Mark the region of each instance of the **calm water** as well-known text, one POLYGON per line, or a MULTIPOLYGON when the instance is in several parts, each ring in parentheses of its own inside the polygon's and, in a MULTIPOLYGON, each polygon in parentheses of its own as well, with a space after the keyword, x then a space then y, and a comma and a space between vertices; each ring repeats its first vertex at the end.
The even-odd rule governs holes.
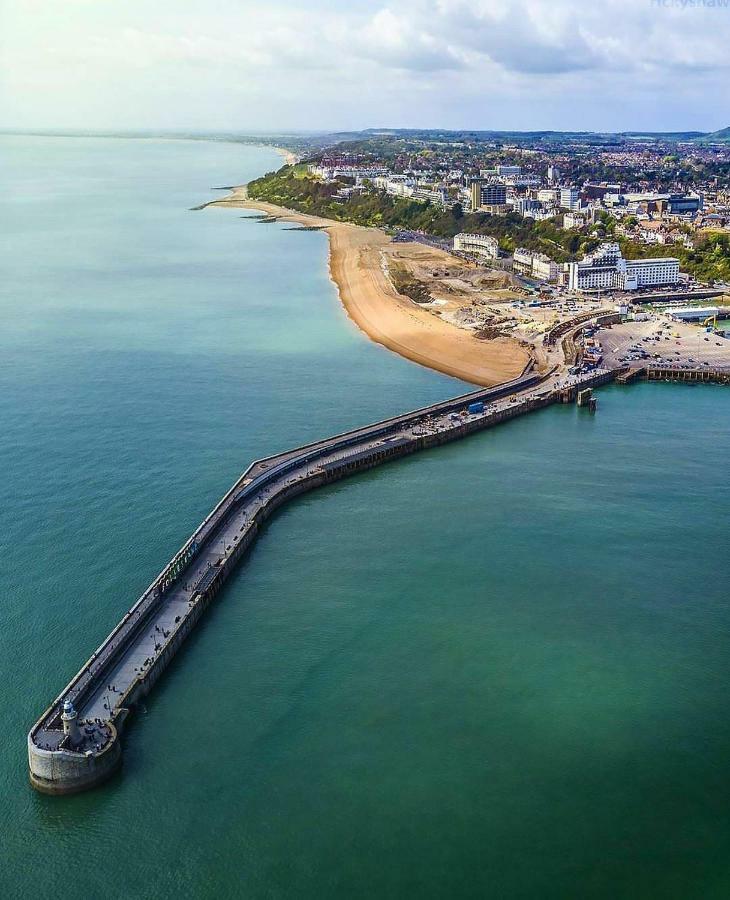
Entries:
POLYGON ((216 186, 239 182, 280 164, 271 150, 193 142, 2 138, 2 280, 0 284, 0 561, 3 577, 0 718, 3 726, 0 897, 251 898, 434 897, 565 898, 726 898, 730 889, 730 744, 728 554, 730 391, 717 387, 646 385, 602 390, 598 415, 558 407, 444 449, 388 466, 299 500, 274 520, 125 737, 125 773, 101 790, 75 798, 41 798, 26 785, 25 733, 33 720, 252 457, 464 390, 463 385, 398 359, 364 339, 343 314, 327 276, 325 236, 242 220, 237 211, 188 212, 216 186))

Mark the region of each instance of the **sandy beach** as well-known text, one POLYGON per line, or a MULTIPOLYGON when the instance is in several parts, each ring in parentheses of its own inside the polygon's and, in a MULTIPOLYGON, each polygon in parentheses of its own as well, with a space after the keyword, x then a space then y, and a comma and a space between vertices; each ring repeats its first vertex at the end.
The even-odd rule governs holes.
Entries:
POLYGON ((505 337, 485 341, 475 337, 468 331, 445 321, 397 292, 387 274, 386 262, 390 247, 402 252, 407 247, 421 245, 392 244, 387 235, 378 230, 307 215, 247 198, 246 187, 234 188, 229 197, 206 204, 212 206, 251 208, 301 225, 321 227, 328 232, 330 253, 329 264, 332 279, 337 287, 342 304, 350 317, 371 339, 412 361, 473 384, 491 386, 519 376, 530 361, 530 354, 519 342, 505 337))
POLYGON ((276 152, 280 154, 284 159, 286 165, 296 165, 298 161, 298 158, 293 152, 282 147, 275 147, 276 152))

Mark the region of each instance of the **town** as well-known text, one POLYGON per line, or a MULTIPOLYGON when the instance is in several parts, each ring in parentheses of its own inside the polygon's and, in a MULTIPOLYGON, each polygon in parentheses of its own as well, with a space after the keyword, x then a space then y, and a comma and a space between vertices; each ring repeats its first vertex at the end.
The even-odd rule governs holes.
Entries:
POLYGON ((373 194, 452 212, 454 218, 478 218, 479 228, 454 237, 454 249, 486 259, 511 262, 515 271, 538 281, 577 290, 633 290, 672 285, 690 286, 695 277, 710 284, 730 284, 730 149, 724 129, 717 141, 692 139, 678 140, 606 138, 603 144, 583 138, 522 141, 472 140, 458 134, 437 141, 426 136, 379 135, 325 149, 307 167, 310 176, 333 188, 331 202, 348 207, 358 196, 373 194), (512 246, 525 225, 545 223, 563 232, 552 253, 544 248, 512 246), (708 264, 703 251, 710 252, 714 260, 708 264), (624 251, 625 266, 618 248, 624 251))
POLYGON ((555 366, 575 374, 600 367, 639 367, 646 364, 712 370, 730 367, 730 272, 730 146, 726 129, 716 135, 638 136, 561 135, 479 136, 456 133, 364 133, 356 139, 300 149, 301 160, 248 185, 250 197, 331 220, 379 227, 392 241, 380 248, 380 264, 397 291, 438 318, 467 331, 480 340, 507 339, 520 346, 543 371, 555 366))

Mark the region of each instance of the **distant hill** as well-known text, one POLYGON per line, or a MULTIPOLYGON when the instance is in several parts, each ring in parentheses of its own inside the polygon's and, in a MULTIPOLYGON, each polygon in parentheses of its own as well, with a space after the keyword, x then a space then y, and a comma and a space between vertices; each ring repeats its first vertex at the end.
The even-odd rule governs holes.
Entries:
POLYGON ((718 140, 717 133, 709 135, 699 131, 665 132, 650 132, 628 131, 620 132, 558 131, 552 130, 534 131, 461 130, 433 129, 370 128, 360 132, 360 137, 373 138, 389 137, 393 138, 431 140, 507 141, 517 143, 521 142, 567 143, 617 144, 629 141, 651 141, 672 143, 703 140, 718 140))
POLYGON ((705 137, 705 133, 696 131, 689 131, 685 132, 620 132, 617 136, 630 140, 651 140, 677 142, 683 142, 693 140, 697 140, 705 137))
POLYGON ((695 140, 704 143, 708 142, 712 143, 723 142, 730 142, 730 127, 727 127, 714 132, 705 134, 695 140))

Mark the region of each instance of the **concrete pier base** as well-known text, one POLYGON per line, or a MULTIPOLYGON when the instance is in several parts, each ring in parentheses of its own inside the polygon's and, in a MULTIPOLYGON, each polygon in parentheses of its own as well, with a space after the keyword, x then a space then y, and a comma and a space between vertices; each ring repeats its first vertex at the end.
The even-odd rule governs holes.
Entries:
POLYGON ((108 779, 119 769, 122 759, 121 742, 116 732, 109 744, 99 753, 88 752, 82 753, 66 749, 48 750, 38 747, 28 735, 29 776, 32 787, 43 793, 54 795, 66 795, 81 792, 97 786, 108 779))

